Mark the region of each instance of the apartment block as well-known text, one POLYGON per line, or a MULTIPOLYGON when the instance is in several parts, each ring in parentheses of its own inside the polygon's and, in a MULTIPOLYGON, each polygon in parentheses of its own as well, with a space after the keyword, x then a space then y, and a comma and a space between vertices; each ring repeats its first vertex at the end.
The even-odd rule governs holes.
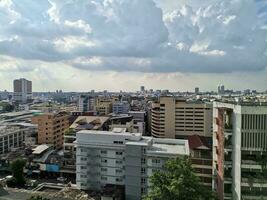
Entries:
POLYGON ((112 111, 112 106, 115 101, 118 101, 118 99, 109 97, 101 96, 96 98, 95 109, 98 113, 100 115, 107 115, 111 113, 112 111))
POLYGON ((127 200, 138 200, 149 191, 149 178, 155 170, 161 170, 166 160, 180 156, 189 156, 188 140, 170 139, 161 139, 149 137, 144 137, 139 133, 130 133, 126 132, 122 133, 118 133, 103 131, 84 131, 77 132, 76 137, 77 150, 76 155, 77 160, 76 167, 76 171, 77 175, 76 179, 77 187, 84 190, 92 189, 96 190, 100 190, 108 186, 120 186, 125 188, 125 196, 127 200))
POLYGON ((129 112, 130 108, 130 104, 126 101, 117 101, 119 102, 114 102, 112 106, 112 112, 115 114, 127 114, 129 112))
POLYGON ((14 80, 13 85, 13 92, 14 90, 13 96, 13 100, 20 103, 26 103, 32 99, 32 82, 27 80, 23 78, 19 79, 14 80))
POLYGON ((172 96, 163 97, 163 95, 160 99, 152 104, 151 115, 151 130, 152 136, 160 138, 185 138, 191 135, 198 135, 207 137, 211 137, 212 133, 212 104, 203 102, 195 101, 190 102, 183 99, 176 98, 172 96))
POLYGON ((37 115, 33 117, 32 118, 32 123, 38 125, 38 144, 51 144, 55 147, 53 148, 59 149, 63 147, 63 138, 65 130, 69 127, 68 116, 65 112, 61 112, 59 113, 48 113, 37 115))
POLYGON ((83 112, 94 111, 95 107, 95 97, 91 95, 80 95, 79 97, 78 104, 78 108, 79 112, 83 112))
POLYGON ((23 128, 19 126, 13 125, 1 125, 0 128, 0 154, 8 153, 9 152, 13 149, 21 147, 23 147, 25 138, 25 134, 28 130, 28 128, 23 128))
POLYGON ((266 166, 267 156, 267 103, 232 103, 214 102, 213 107, 213 114, 214 118, 213 123, 213 172, 214 178, 213 183, 213 187, 217 194, 220 200, 226 199, 245 200, 267 199, 267 170, 266 166))

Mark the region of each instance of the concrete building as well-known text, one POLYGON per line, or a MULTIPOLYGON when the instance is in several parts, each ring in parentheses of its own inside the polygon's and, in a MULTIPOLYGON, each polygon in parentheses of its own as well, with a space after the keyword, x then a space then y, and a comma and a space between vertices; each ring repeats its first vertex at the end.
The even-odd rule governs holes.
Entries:
POLYGON ((59 149, 63 147, 63 138, 65 130, 69 127, 68 116, 65 112, 60 112, 62 113, 55 113, 57 114, 51 113, 47 113, 39 115, 32 117, 32 123, 38 125, 38 144, 52 144, 54 148, 59 149))
POLYGON ((130 108, 130 104, 126 101, 117 101, 119 102, 114 102, 112 106, 112 112, 115 114, 127 114, 129 112, 130 108))
POLYGON ((115 101, 118 101, 118 99, 109 97, 101 96, 96 98, 95 110, 97 111, 99 115, 107 115, 111 113, 112 111, 112 106, 115 101))
POLYGON ((76 169, 76 145, 74 142, 76 139, 76 134, 78 131, 85 130, 108 130, 109 121, 109 117, 99 116, 79 116, 71 125, 64 135, 64 150, 63 148, 64 156, 64 166, 65 170, 69 170, 65 172, 74 173, 75 173, 76 169))
POLYGON ((9 152, 13 149, 21 147, 24 145, 25 136, 25 132, 28 131, 28 128, 23 128, 19 126, 13 125, 1 125, 0 128, 0 154, 8 153, 9 152))
POLYGON ((209 190, 213 189, 212 188, 212 146, 207 138, 207 137, 200 136, 196 135, 193 135, 188 137, 189 146, 190 150, 190 157, 192 164, 192 166, 196 174, 199 178, 202 184, 209 190))
POLYGON ((199 87, 196 87, 195 90, 195 94, 199 94, 200 92, 199 87))
POLYGON ((220 200, 226 199, 245 200, 267 199, 267 170, 266 166, 267 160, 267 104, 255 103, 230 103, 214 102, 213 107, 213 114, 214 118, 213 123, 213 174, 214 176, 213 187, 217 194, 220 200))
POLYGON ((198 135, 207 137, 211 137, 212 131, 212 104, 195 101, 193 102, 188 102, 183 99, 178 99, 174 97, 170 96, 160 97, 159 101, 152 103, 151 116, 151 130, 152 136, 160 138, 185 138, 190 135, 198 135))
POLYGON ((81 95, 79 96, 78 105, 78 110, 79 112, 83 112, 94 111, 95 109, 95 97, 94 97, 90 95, 81 95))
POLYGON ((146 132, 146 112, 144 111, 129 111, 128 114, 132 116, 133 116, 133 123, 134 123, 137 128, 138 126, 139 131, 138 132, 143 134, 144 136, 146 132))
POLYGON ((79 131, 76 136, 77 151, 76 156, 77 160, 76 167, 77 177, 76 179, 77 187, 84 190, 93 189, 100 190, 108 185, 113 185, 120 186, 125 188, 125 196, 127 200, 138 200, 149 191, 149 178, 155 170, 161 170, 164 163, 170 158, 174 158, 178 156, 189 156, 188 140, 160 139, 149 137, 142 137, 140 133, 130 133, 126 132, 122 133, 118 133, 102 131, 79 131))
POLYGON ((27 80, 23 78, 19 79, 14 80, 13 85, 13 92, 14 90, 13 96, 13 100, 20 103, 26 103, 32 100, 32 82, 27 80))

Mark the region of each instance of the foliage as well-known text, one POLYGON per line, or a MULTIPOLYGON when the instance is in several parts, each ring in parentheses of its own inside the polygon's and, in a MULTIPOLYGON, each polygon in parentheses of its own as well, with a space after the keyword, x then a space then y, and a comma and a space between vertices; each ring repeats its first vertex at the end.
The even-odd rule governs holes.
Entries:
POLYGON ((24 186, 26 182, 24 178, 23 171, 23 169, 26 163, 24 160, 20 159, 17 159, 13 161, 11 165, 11 169, 13 174, 13 178, 9 181, 12 181, 9 183, 14 184, 16 185, 14 186, 20 186, 20 187, 24 186))
POLYGON ((45 197, 39 196, 40 195, 36 196, 32 196, 26 200, 51 200, 45 197))
POLYGON ((166 162, 164 166, 164 170, 155 172, 150 179, 151 185, 152 183, 151 189, 149 193, 145 198, 145 200, 174 200, 172 199, 179 200, 210 200, 214 199, 212 193, 199 183, 199 179, 194 173, 190 162, 188 157, 181 158, 171 159, 166 162))
POLYGON ((13 111, 15 107, 12 105, 8 103, 0 103, 0 107, 1 105, 4 112, 12 112, 13 111))

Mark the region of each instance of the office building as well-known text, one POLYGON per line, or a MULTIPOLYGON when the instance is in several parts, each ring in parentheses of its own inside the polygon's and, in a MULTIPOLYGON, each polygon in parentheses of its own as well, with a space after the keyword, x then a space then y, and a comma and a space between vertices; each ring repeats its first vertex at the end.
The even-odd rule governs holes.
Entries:
POLYGON ((141 86, 140 89, 141 92, 144 92, 145 90, 145 86, 141 86))
POLYGON ((79 101, 78 106, 78 111, 81 112, 85 112, 94 111, 95 109, 95 97, 94 97, 90 95, 80 95, 79 98, 78 103, 79 101))
POLYGON ((211 137, 212 131, 212 104, 197 101, 189 102, 183 99, 176 98, 171 96, 164 97, 160 97, 159 101, 152 103, 151 116, 151 130, 152 136, 160 138, 185 138, 190 135, 198 135, 207 137, 211 137))
POLYGON ((196 87, 195 90, 195 94, 199 94, 200 91, 198 87, 196 87))
POLYGON ((27 80, 23 78, 19 79, 14 80, 13 85, 14 92, 13 95, 13 100, 20 103, 26 103, 32 100, 32 82, 27 80))
POLYGON ((100 96, 96 98, 95 110, 96 110, 99 115, 107 115, 111 113, 112 111, 112 107, 113 103, 119 100, 119 99, 115 97, 111 98, 111 97, 100 96))
POLYGON ((130 104, 126 101, 117 101, 119 102, 114 102, 112 108, 112 112, 115 114, 127 114, 129 112, 130 108, 130 104))
POLYGON ((214 176, 213 187, 217 194, 220 200, 226 199, 245 200, 267 199, 267 179, 266 175, 267 147, 267 105, 263 103, 246 103, 242 102, 236 103, 232 103, 214 102, 213 107, 213 114, 214 118, 213 123, 213 174, 214 176))
POLYGON ((224 94, 225 93, 225 89, 224 85, 218 85, 218 94, 224 94))
POLYGON ((140 133, 127 133, 129 132, 118 133, 102 131, 81 131, 76 134, 76 141, 77 149, 76 156, 77 160, 76 167, 77 176, 76 181, 78 188, 83 190, 94 189, 100 190, 106 186, 120 186, 125 188, 125 196, 127 200, 138 200, 149 191, 149 178, 155 170, 161 170, 163 165, 168 159, 177 157, 178 156, 189 156, 188 140, 168 139, 161 139, 149 137, 142 137, 140 133))
POLYGON ((59 149, 63 147, 63 139, 64 133, 69 126, 68 117, 68 115, 64 112, 60 112, 55 114, 53 113, 47 113, 39 115, 32 117, 32 123, 38 125, 38 144, 52 144, 55 149, 59 149))

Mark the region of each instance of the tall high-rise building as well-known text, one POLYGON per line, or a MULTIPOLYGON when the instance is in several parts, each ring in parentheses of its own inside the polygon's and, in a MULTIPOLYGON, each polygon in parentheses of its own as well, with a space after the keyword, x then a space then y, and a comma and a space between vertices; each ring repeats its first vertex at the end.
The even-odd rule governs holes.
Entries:
POLYGON ((23 78, 19 79, 17 79, 13 81, 13 92, 14 92, 13 96, 13 100, 20 103, 26 103, 32 99, 32 82, 27 80, 23 78))
POLYGON ((140 89, 141 92, 144 92, 145 90, 145 86, 141 86, 140 89))
POLYGON ((240 102, 236 103, 232 103, 214 102, 213 107, 213 160, 213 187, 216 191, 220 200, 229 199, 242 200, 267 199, 267 169, 266 165, 267 161, 267 105, 252 103, 244 103, 240 102))
POLYGON ((208 137, 211 137, 212 131, 212 104, 208 103, 198 102, 187 102, 183 99, 178 99, 174 97, 170 96, 160 97, 159 101, 153 103, 151 111, 151 130, 152 136, 162 138, 185 138, 190 135, 196 135, 208 137))
POLYGON ((223 85, 218 85, 218 94, 224 94, 225 90, 225 86, 223 85))
POLYGON ((39 115, 32 117, 32 123, 38 125, 38 144, 51 144, 53 145, 55 149, 59 149, 63 147, 63 141, 64 133, 69 126, 68 115, 63 112, 55 114, 53 113, 47 113, 39 115))
POLYGON ((93 189, 100 189, 111 185, 125 188, 125 196, 127 200, 138 200, 148 193, 150 183, 149 178, 156 170, 162 170, 163 165, 168 159, 183 156, 189 156, 189 146, 187 140, 169 139, 161 139, 149 137, 142 137, 140 133, 131 133, 125 132, 121 133, 102 131, 84 130, 76 133, 76 144, 77 148, 76 155, 76 179, 77 187, 84 190, 93 189))

